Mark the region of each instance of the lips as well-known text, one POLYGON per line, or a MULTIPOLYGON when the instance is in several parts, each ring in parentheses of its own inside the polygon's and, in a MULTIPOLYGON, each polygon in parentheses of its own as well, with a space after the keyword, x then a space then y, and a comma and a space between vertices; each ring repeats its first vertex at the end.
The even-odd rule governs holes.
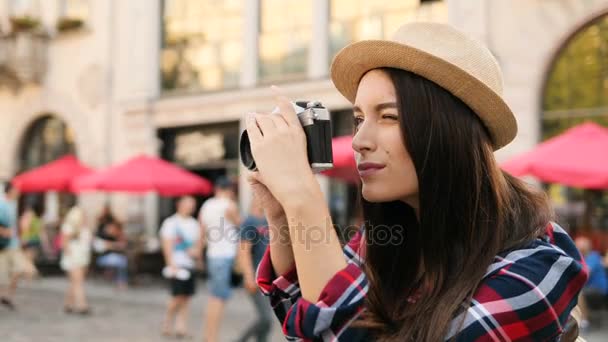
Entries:
POLYGON ((370 176, 385 168, 386 165, 384 164, 369 162, 361 162, 363 163, 359 163, 357 167, 359 172, 360 177, 365 177, 370 176))

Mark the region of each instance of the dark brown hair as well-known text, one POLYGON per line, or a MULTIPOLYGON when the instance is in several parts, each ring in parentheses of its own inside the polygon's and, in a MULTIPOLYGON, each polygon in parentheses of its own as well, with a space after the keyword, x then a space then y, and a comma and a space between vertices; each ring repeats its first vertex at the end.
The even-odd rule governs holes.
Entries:
POLYGON ((541 234, 551 217, 551 212, 545 195, 530 189, 521 181, 501 171, 495 160, 489 134, 476 114, 463 102, 433 82, 406 71, 386 68, 396 90, 403 142, 412 159, 418 176, 419 192, 419 213, 403 202, 373 203, 362 200, 366 228, 365 270, 369 280, 370 289, 367 298, 367 310, 357 325, 371 328, 378 340, 403 341, 438 341, 444 339, 452 319, 463 303, 468 303, 488 267, 499 252, 515 248, 531 241, 541 234), (383 235, 381 230, 389 230, 383 234, 406 236, 398 243, 379 244, 377 237, 383 235))

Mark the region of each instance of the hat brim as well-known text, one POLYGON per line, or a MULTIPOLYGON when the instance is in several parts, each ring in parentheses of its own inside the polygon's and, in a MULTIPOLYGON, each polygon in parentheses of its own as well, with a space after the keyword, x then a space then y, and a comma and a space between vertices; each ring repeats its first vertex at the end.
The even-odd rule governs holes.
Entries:
POLYGON ((352 103, 354 103, 359 83, 364 74, 371 70, 384 67, 406 70, 432 81, 448 91, 468 105, 478 116, 486 126, 491 136, 494 150, 500 149, 513 140, 517 132, 517 123, 514 115, 509 107, 502 98, 486 85, 475 77, 455 65, 428 53, 404 44, 383 40, 363 40, 349 45, 338 52, 331 65, 331 78, 337 90, 352 103))

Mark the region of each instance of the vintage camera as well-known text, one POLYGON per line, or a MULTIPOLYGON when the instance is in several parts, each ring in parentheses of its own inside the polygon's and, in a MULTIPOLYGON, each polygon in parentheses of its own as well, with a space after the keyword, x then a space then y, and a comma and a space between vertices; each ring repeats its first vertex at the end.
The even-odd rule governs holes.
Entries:
MULTIPOLYGON (((296 101, 293 106, 306 135, 308 160, 312 169, 315 173, 333 168, 332 139, 330 112, 318 101, 296 101)), ((241 134, 240 145, 240 149, 241 161, 248 169, 254 171, 258 169, 251 153, 249 138, 246 130, 241 134)))

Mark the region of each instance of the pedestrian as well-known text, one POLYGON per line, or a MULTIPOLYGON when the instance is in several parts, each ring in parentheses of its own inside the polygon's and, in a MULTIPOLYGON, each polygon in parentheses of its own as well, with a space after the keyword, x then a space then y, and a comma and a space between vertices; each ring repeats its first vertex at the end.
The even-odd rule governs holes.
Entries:
POLYGON ((271 330, 273 315, 271 307, 258 288, 255 281, 255 272, 268 246, 268 224, 264 216, 264 213, 259 201, 254 198, 251 203, 250 213, 241 224, 240 231, 240 239, 238 259, 240 268, 243 274, 244 286, 251 299, 257 314, 253 323, 245 329, 238 341, 245 342, 252 338, 258 342, 263 342, 268 341, 268 336, 271 330))
POLYGON ((61 226, 62 246, 62 251, 60 263, 61 268, 68 274, 69 280, 69 285, 65 295, 64 308, 65 313, 72 314, 88 315, 92 313, 88 303, 85 288, 85 284, 87 272, 90 262, 91 255, 92 233, 88 225, 84 211, 79 206, 75 206, 69 209, 61 226))
POLYGON ((12 186, 11 182, 7 182, 4 187, 4 196, 0 196, 0 304, 11 310, 16 310, 13 298, 17 288, 19 280, 23 277, 32 277, 36 275, 35 267, 29 261, 25 256, 21 248, 18 231, 17 212, 17 204, 19 196, 19 192, 17 188, 12 186))
POLYGON ((218 342, 218 335, 226 302, 231 296, 232 290, 231 277, 239 240, 238 229, 240 218, 235 199, 234 184, 226 177, 219 177, 214 184, 214 196, 204 202, 199 212, 199 221, 205 233, 206 253, 208 269, 210 295, 208 300, 204 330, 205 342, 218 342))
POLYGON ((270 247, 258 270, 258 284, 270 298, 288 339, 338 341, 545 340, 559 339, 587 276, 579 252, 563 229, 549 220, 552 216, 546 195, 499 169, 493 153, 513 140, 518 130, 515 117, 503 98, 500 66, 486 47, 446 24, 416 22, 403 25, 391 40, 367 40, 350 44, 336 54, 331 67, 332 84, 353 104, 354 135, 352 145, 360 177, 365 228, 342 249, 332 225, 326 201, 307 159, 306 136, 289 100, 277 95, 278 113, 249 115, 246 125, 258 171, 249 174, 255 196, 266 199, 263 204, 270 229, 270 247))
POLYGON ((171 336, 175 331, 175 336, 182 338, 189 336, 188 327, 189 303, 196 290, 195 273, 196 260, 202 257, 201 227, 193 215, 196 203, 193 197, 186 196, 178 199, 176 213, 163 221, 160 231, 163 254, 166 266, 163 271, 163 275, 170 280, 171 298, 168 303, 162 330, 162 335, 171 336))

